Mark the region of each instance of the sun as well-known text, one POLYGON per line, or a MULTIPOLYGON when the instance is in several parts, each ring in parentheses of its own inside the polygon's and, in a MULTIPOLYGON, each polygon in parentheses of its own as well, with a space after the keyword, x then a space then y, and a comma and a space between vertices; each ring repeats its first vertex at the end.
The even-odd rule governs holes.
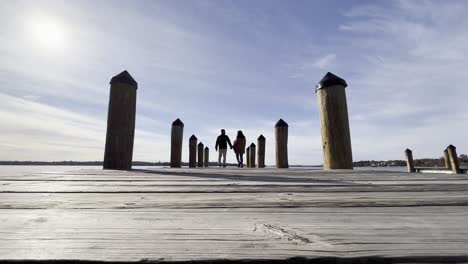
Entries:
POLYGON ((46 17, 38 17, 33 20, 31 24, 32 34, 36 44, 44 48, 51 50, 60 50, 64 49, 65 45, 65 33, 64 28, 59 21, 52 18, 46 17))

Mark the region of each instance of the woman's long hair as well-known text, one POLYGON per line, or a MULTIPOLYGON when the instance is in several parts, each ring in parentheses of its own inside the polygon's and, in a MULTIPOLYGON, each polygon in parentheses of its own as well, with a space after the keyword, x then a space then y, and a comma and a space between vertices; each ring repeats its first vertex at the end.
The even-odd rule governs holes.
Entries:
POLYGON ((245 137, 242 131, 240 129, 237 134, 237 139, 244 139, 245 137))

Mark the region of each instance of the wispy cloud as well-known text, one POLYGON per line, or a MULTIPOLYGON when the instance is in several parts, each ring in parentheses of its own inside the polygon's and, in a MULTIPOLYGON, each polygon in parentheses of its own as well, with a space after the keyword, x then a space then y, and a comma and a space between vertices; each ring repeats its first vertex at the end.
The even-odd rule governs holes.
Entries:
POLYGON ((315 66, 320 69, 325 70, 329 68, 336 58, 336 54, 328 54, 321 58, 320 58, 314 62, 314 66, 315 66))
POLYGON ((185 139, 194 133, 205 143, 213 147, 219 128, 227 128, 232 138, 240 128, 253 140, 261 133, 267 137, 267 163, 274 164, 273 125, 281 117, 290 124, 290 164, 318 164, 322 161, 319 123, 314 86, 328 70, 348 80, 347 91, 354 159, 403 158, 402 149, 413 147, 418 156, 436 156, 449 143, 455 144, 461 152, 468 147, 463 134, 468 128, 462 121, 468 114, 464 107, 468 91, 462 87, 468 80, 463 70, 467 68, 468 42, 468 23, 465 18, 468 4, 460 1, 389 1, 367 5, 350 1, 341 4, 339 8, 320 2, 301 1, 294 5, 281 1, 237 2, 217 1, 173 1, 96 2, 22 1, 0 2, 0 57, 0 133, 0 159, 30 159, 39 160, 74 159, 79 160, 102 159, 110 78, 126 68, 139 83, 137 111, 137 128, 134 158, 140 160, 168 160, 170 123, 180 117, 185 123, 185 139), (42 16, 55 19, 66 32, 64 50, 43 49, 28 25, 42 16), (309 15, 311 9, 329 14, 330 19, 324 24, 322 18, 309 15))

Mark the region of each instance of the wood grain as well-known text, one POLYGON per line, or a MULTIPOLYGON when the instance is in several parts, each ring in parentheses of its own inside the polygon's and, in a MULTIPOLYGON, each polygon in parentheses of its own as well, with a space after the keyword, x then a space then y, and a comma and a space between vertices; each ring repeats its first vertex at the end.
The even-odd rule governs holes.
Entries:
POLYGON ((350 132, 345 87, 341 85, 334 85, 317 90, 316 94, 317 94, 320 117, 321 130, 324 164, 324 169, 352 169, 353 165, 350 132))
POLYGON ((322 257, 345 258, 356 257, 409 258, 436 259, 442 256, 449 260, 457 260, 468 251, 468 175, 429 174, 338 170, 328 171, 297 169, 281 170, 268 168, 262 169, 247 169, 182 168, 178 169, 155 169, 124 171, 96 170, 79 170, 66 172, 0 173, 0 260, 52 260, 56 259, 108 261, 131 261, 152 260, 165 261, 248 260, 283 260, 295 257, 314 259, 322 257))

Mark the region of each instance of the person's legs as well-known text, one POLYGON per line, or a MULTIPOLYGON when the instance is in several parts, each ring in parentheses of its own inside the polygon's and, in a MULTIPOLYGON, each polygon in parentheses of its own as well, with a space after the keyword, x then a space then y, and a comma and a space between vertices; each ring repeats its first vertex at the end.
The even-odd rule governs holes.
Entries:
POLYGON ((218 154, 218 166, 221 167, 221 163, 222 153, 222 149, 219 149, 218 154))
POLYGON ((227 166, 226 165, 226 159, 227 149, 221 149, 220 152, 222 153, 223 157, 223 167, 227 166))
POLYGON ((243 153, 240 153, 240 163, 242 167, 243 165, 243 153))

